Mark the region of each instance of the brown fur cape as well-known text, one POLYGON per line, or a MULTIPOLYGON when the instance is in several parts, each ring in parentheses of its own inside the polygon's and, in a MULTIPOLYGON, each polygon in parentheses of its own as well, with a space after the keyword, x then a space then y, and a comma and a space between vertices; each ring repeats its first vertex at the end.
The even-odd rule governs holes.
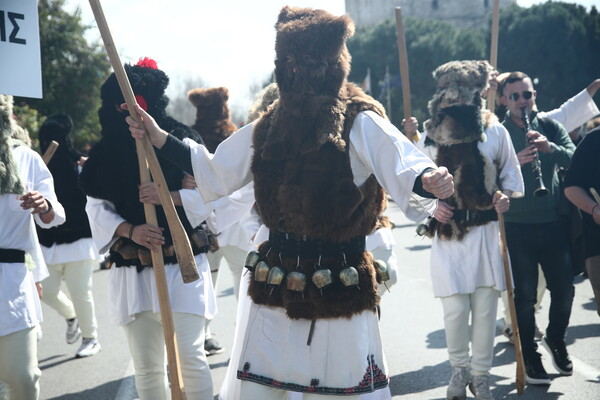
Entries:
MULTIPOLYGON (((383 107, 354 84, 346 82, 350 58, 344 42, 353 32, 353 24, 347 16, 336 17, 322 10, 300 9, 285 7, 281 12, 277 25, 277 43, 276 78, 281 98, 257 122, 254 132, 254 158, 252 164, 257 205, 264 223, 272 231, 283 231, 338 243, 369 234, 374 228, 383 203, 383 191, 373 175, 360 187, 354 185, 349 156, 349 136, 354 118, 361 111, 371 110, 384 116, 383 107)), ((330 269, 334 277, 334 283, 322 291, 313 286, 310 278, 318 259, 302 259, 281 257, 269 251, 270 245, 267 241, 260 248, 261 258, 266 260, 270 267, 279 266, 288 272, 294 270, 302 272, 307 276, 307 288, 303 293, 289 292, 284 284, 274 287, 267 287, 253 280, 248 292, 256 303, 285 307, 288 317, 305 319, 347 317, 376 306, 378 301, 375 273, 371 253, 365 252, 347 258, 348 265, 356 268, 359 274, 359 287, 345 288, 337 277, 342 266, 342 256, 321 260, 321 266, 330 269)))
POLYGON ((195 106, 197 111, 195 122, 191 127, 199 133, 203 140, 205 145, 209 152, 214 153, 218 145, 237 130, 236 125, 230 120, 230 111, 227 104, 229 96, 227 88, 223 87, 215 88, 200 88, 194 89, 188 92, 188 100, 195 106))

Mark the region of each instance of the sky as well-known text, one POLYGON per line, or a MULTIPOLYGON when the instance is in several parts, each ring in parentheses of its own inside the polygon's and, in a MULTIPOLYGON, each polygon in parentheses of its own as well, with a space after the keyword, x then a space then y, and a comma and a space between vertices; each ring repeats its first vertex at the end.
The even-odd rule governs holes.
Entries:
MULTIPOLYGON (((268 0, 101 0, 101 4, 115 44, 122 62, 135 63, 141 57, 150 57, 156 60, 159 67, 169 75, 171 83, 166 93, 171 97, 185 89, 183 81, 201 79, 208 87, 225 86, 230 90, 230 107, 246 110, 252 100, 251 87, 259 85, 270 77, 273 69, 275 33, 274 25, 281 6, 290 5, 324 9, 338 16, 345 12, 344 0, 297 0, 293 2, 268 0)), ((88 41, 101 40, 88 0, 67 0, 66 9, 72 12, 77 6, 81 9, 83 23, 93 27, 88 32, 88 41)), ((600 0, 566 1, 581 4, 589 8, 594 4, 599 5, 600 0)), ((517 0, 518 4, 524 7, 543 2, 539 0, 517 0)))

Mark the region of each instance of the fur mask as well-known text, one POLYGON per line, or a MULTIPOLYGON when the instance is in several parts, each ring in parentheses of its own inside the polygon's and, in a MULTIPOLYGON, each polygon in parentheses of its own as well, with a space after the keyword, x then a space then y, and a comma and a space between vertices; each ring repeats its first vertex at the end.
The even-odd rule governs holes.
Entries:
POLYGON ((488 86, 489 74, 493 69, 487 61, 453 61, 442 65, 433 72, 433 76, 437 81, 437 91, 427 105, 432 118, 424 123, 428 133, 428 137, 439 145, 452 145, 462 143, 468 143, 482 139, 484 127, 482 123, 481 110, 484 106, 484 102, 481 96, 483 92, 488 86))
POLYGON ((22 194, 24 189, 20 179, 17 166, 12 153, 12 138, 19 127, 13 117, 13 97, 10 95, 0 95, 0 195, 9 193, 22 194))
POLYGON ((57 149, 57 154, 63 154, 72 160, 75 161, 79 160, 81 154, 74 150, 71 143, 71 134, 73 126, 71 117, 66 114, 56 114, 48 117, 42 125, 38 134, 41 152, 44 153, 47 149, 52 141, 56 141, 59 145, 57 149))
POLYGON ((188 100, 197 108, 196 121, 191 127, 199 133, 203 140, 209 152, 214 153, 218 145, 237 130, 236 125, 230 120, 230 112, 227 104, 228 96, 228 89, 223 87, 205 89, 201 88, 191 90, 188 94, 188 100))
POLYGON ((354 34, 354 24, 348 16, 337 17, 323 10, 291 7, 287 6, 281 9, 276 26, 276 49, 275 71, 276 81, 282 94, 287 93, 306 93, 336 96, 346 79, 350 71, 350 56, 346 46, 346 40, 354 34))

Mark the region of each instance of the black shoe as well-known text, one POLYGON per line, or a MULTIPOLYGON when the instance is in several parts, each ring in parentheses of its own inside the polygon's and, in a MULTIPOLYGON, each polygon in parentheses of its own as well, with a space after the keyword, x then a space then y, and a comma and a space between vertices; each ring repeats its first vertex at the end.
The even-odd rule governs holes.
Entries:
POLYGON ((224 348, 221 346, 219 344, 214 338, 210 338, 205 340, 204 345, 205 355, 209 356, 217 354, 224 352, 224 348))
POLYGON ((569 376, 573 374, 573 365, 568 353, 564 341, 565 340, 557 341, 550 340, 547 335, 544 335, 542 339, 542 344, 548 351, 552 357, 553 364, 557 371, 562 375, 569 376))
POLYGON ((529 359, 525 360, 525 364, 526 380, 528 384, 537 385, 551 385, 551 380, 548 374, 544 368, 541 359, 541 355, 536 352, 534 356, 529 359))

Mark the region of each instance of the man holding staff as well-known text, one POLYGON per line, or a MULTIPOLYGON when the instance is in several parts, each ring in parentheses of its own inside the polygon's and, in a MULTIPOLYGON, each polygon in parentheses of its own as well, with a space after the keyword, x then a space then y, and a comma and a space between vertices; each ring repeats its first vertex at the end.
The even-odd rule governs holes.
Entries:
MULTIPOLYGON (((184 284, 173 248, 173 242, 154 182, 140 183, 134 140, 128 134, 125 114, 118 107, 124 100, 113 73, 101 87, 102 106, 99 111, 102 139, 93 148, 80 176, 80 182, 88 197, 87 209, 94 241, 101 253, 109 250, 112 266, 109 276, 113 318, 124 327, 134 365, 137 392, 142 400, 151 399, 163 400, 169 398, 165 364, 165 341, 159 309, 155 277, 152 269, 150 251, 162 251, 181 363, 181 370, 187 399, 209 400, 213 397, 210 370, 204 351, 204 327, 207 319, 212 319, 216 312, 216 302, 206 256, 208 242, 205 232, 197 228, 210 212, 194 189, 182 189, 183 170, 162 160, 161 166, 179 216, 192 243, 200 279, 184 284), (158 226, 146 224, 142 202, 157 205, 158 226)), ((125 69, 138 101, 178 139, 190 138, 201 140, 194 130, 166 115, 168 99, 164 93, 168 83, 168 76, 158 68, 153 60, 144 59, 134 66, 126 65, 125 69)))
POLYGON ((382 117, 382 106, 346 80, 350 67, 346 41, 354 32, 353 22, 346 16, 336 17, 322 10, 283 7, 277 22, 275 73, 280 95, 278 101, 257 121, 247 125, 222 143, 212 156, 202 145, 187 146, 161 128, 151 116, 138 106, 136 110, 143 120, 144 126, 128 118, 134 138, 142 138, 147 132, 162 156, 193 172, 204 200, 208 201, 227 195, 254 179, 256 203, 264 223, 270 231, 269 238, 246 261, 252 276, 249 291, 252 302, 237 374, 242 381, 241 399, 284 399, 288 390, 304 392, 304 399, 325 399, 341 395, 353 399, 389 384, 375 309, 378 302, 377 287, 378 275, 371 254, 365 251, 365 236, 371 232, 380 213, 384 187, 409 218, 418 219, 434 211, 437 202, 426 197, 446 198, 453 193, 453 180, 445 168, 438 168, 382 117))
POLYGON ((507 289, 499 240, 498 213, 506 213, 510 204, 509 197, 521 197, 524 189, 518 161, 508 133, 493 113, 485 109, 482 96, 486 91, 493 69, 487 61, 452 61, 437 68, 432 74, 437 81, 437 91, 428 105, 431 119, 425 122, 426 131, 417 145, 439 165, 444 166, 455 175, 455 194, 449 199, 440 203, 429 226, 429 236, 433 238, 431 254, 431 271, 434 295, 440 298, 443 306, 445 331, 450 364, 452 368, 450 383, 447 390, 447 400, 465 400, 468 384, 477 400, 494 400, 489 385, 489 375, 492 366, 497 303, 500 291, 507 289))

